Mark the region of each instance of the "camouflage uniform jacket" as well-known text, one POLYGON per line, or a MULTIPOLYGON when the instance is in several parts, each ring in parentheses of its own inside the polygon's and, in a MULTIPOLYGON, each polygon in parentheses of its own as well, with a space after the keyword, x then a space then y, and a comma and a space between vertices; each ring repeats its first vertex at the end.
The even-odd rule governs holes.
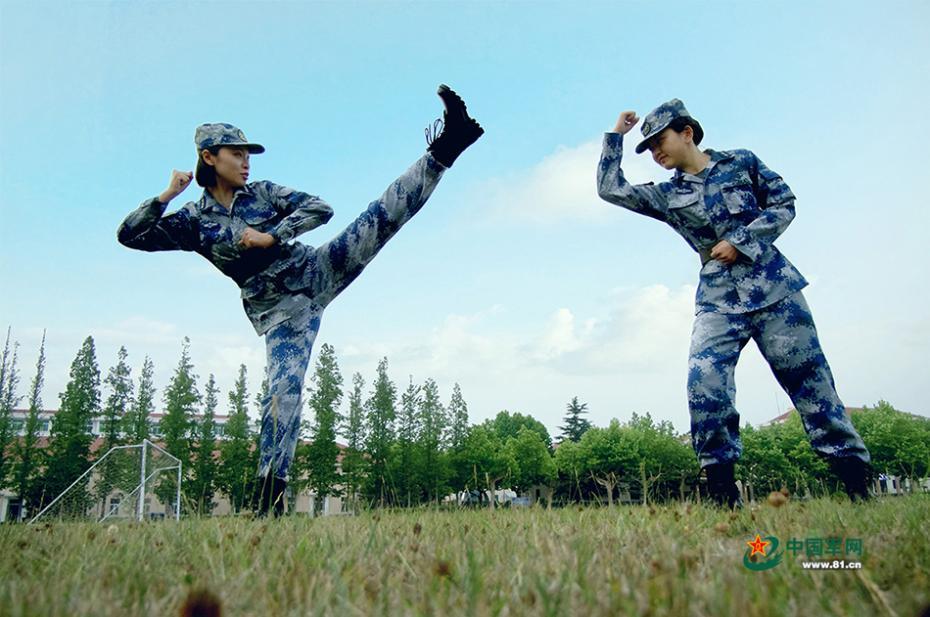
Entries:
POLYGON ((155 198, 146 200, 124 220, 118 231, 118 239, 124 246, 145 251, 181 250, 199 253, 240 287, 244 308, 257 333, 261 336, 273 326, 311 310, 321 311, 327 298, 307 298, 304 273, 316 258, 313 250, 304 244, 287 242, 300 234, 326 223, 333 215, 333 209, 319 198, 265 181, 247 184, 236 192, 229 209, 218 203, 206 189, 198 201, 188 203, 172 214, 163 217, 166 205, 155 198), (238 242, 247 227, 275 236, 276 243, 268 249, 242 247, 238 242))
POLYGON ((780 176, 767 167, 749 150, 706 151, 712 159, 704 179, 677 171, 671 181, 632 186, 624 177, 621 166, 623 136, 618 133, 606 133, 597 177, 599 197, 612 203, 667 223, 701 256, 703 264, 696 296, 696 312, 745 313, 769 306, 805 287, 808 282, 772 243, 795 217, 794 195, 780 176), (728 266, 709 258, 709 251, 720 239, 729 241, 740 253, 736 262, 728 266))

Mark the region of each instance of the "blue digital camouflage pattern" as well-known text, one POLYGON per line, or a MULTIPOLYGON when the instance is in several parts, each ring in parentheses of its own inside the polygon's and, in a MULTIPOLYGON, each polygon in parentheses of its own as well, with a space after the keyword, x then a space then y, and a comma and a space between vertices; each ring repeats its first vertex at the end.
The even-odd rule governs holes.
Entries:
POLYGON ((612 203, 669 224, 702 257, 689 364, 688 390, 693 444, 702 466, 736 460, 740 455, 739 418, 733 404, 735 393, 733 374, 740 351, 750 338, 754 339, 779 381, 800 413, 815 450, 825 456, 857 456, 868 462, 869 454, 847 417, 834 387, 833 378, 817 338, 811 314, 800 290, 808 283, 772 243, 794 218, 794 196, 782 179, 748 150, 721 152, 705 150, 712 158, 703 178, 677 171, 671 181, 635 186, 627 182, 621 169, 622 134, 606 133, 597 178, 599 196, 612 203), (710 249, 721 240, 728 240, 741 254, 731 266, 709 258, 710 249))
POLYGON ((216 146, 245 146, 250 153, 262 153, 266 150, 262 145, 249 142, 242 131, 233 125, 226 123, 207 123, 196 127, 194 140, 198 153, 202 150, 216 146))
POLYGON ((229 210, 215 201, 206 189, 198 201, 188 203, 174 213, 163 216, 166 205, 151 198, 126 217, 118 231, 118 240, 127 247, 148 251, 183 250, 199 253, 240 286, 244 308, 257 333, 266 335, 268 394, 263 403, 260 477, 272 469, 278 477, 286 478, 298 435, 303 381, 324 308, 360 274, 392 236, 423 207, 446 169, 427 153, 386 189, 385 193, 333 239, 317 248, 289 240, 330 220, 333 209, 319 198, 265 181, 250 183, 236 192, 229 210), (244 248, 238 243, 246 226, 274 235, 279 241, 269 249, 244 248))
POLYGON ((729 267, 715 260, 708 260, 701 270, 696 299, 696 312, 744 313, 768 306, 807 286, 806 280, 772 243, 795 217, 794 195, 779 175, 771 171, 750 150, 719 151, 705 150, 711 157, 711 166, 704 179, 677 171, 671 181, 657 184, 632 185, 624 178, 621 166, 623 135, 616 133, 606 133, 597 178, 599 197, 609 202, 667 223, 697 252, 707 254, 719 240, 728 240, 740 253, 740 258, 729 267))
POLYGON ((737 461, 742 449, 739 434, 739 416, 734 406, 735 389, 734 372, 741 350, 752 338, 770 366, 778 382, 790 397, 801 418, 814 450, 826 458, 855 456, 869 462, 869 453, 846 413, 844 405, 837 395, 831 371, 820 345, 810 310, 801 291, 765 309, 745 314, 701 313, 695 319, 689 356, 688 390, 692 444, 702 466, 737 461))
POLYGON ((270 389, 262 401, 263 413, 261 418, 260 441, 259 477, 264 477, 272 469, 278 478, 286 479, 299 438, 301 419, 301 397, 306 371, 308 367, 313 345, 320 327, 321 313, 311 312, 297 318, 283 322, 271 328, 265 337, 266 347, 266 375, 270 389))
POLYGON ((643 139, 634 150, 638 153, 642 153, 646 148, 650 138, 662 132, 675 119, 681 117, 691 117, 681 100, 674 98, 658 107, 645 117, 641 126, 641 131, 643 139))

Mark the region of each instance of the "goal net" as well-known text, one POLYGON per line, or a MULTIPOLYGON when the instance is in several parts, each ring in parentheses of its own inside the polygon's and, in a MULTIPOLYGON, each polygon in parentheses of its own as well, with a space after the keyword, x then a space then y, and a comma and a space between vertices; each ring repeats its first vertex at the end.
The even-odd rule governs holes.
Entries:
POLYGON ((29 523, 39 520, 104 521, 179 518, 181 465, 178 459, 152 442, 145 440, 140 444, 113 447, 93 463, 93 465, 35 516, 29 523))

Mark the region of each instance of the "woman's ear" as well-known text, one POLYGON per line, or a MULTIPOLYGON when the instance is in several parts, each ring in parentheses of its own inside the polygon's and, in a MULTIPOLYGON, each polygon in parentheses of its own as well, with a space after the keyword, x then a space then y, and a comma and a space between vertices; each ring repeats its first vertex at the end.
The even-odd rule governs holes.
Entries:
POLYGON ((693 129, 690 125, 686 125, 682 131, 681 134, 686 143, 694 143, 694 133, 693 129))
POLYGON ((203 149, 200 154, 201 160, 206 164, 211 166, 215 166, 216 156, 207 149, 203 149))

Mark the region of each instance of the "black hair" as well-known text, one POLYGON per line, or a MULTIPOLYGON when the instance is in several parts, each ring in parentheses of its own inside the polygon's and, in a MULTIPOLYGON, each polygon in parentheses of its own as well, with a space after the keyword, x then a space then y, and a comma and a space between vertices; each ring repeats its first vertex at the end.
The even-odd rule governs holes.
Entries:
POLYGON ((206 163, 203 159, 202 154, 204 150, 208 151, 216 156, 222 146, 212 146, 198 152, 198 159, 195 171, 195 179, 198 185, 204 188, 215 187, 217 183, 217 179, 215 167, 206 163))
POLYGON ((689 126, 692 128, 694 135, 693 140, 695 145, 699 145, 703 139, 704 133, 702 128, 698 122, 694 118, 688 117, 677 117, 671 121, 667 128, 673 129, 676 133, 681 133, 685 128, 689 126))

